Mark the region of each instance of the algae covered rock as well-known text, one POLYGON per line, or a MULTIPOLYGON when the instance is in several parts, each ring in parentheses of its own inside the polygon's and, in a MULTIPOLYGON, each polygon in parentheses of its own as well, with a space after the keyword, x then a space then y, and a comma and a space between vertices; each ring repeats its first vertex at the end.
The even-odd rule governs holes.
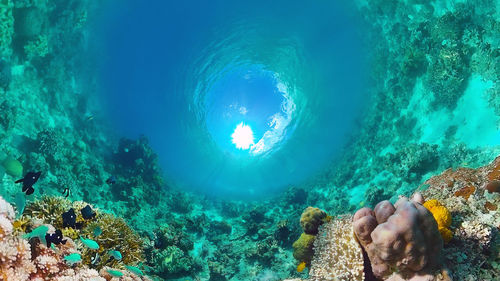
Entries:
POLYGON ((315 239, 315 235, 305 234, 307 233, 302 233, 298 240, 294 242, 292 246, 294 250, 293 255, 295 259, 301 262, 304 262, 309 265, 313 256, 314 252, 313 248, 315 239))
POLYGON ((318 208, 312 207, 307 207, 302 214, 300 219, 300 223, 305 233, 315 235, 318 233, 318 227, 324 223, 327 219, 327 215, 325 212, 318 208))

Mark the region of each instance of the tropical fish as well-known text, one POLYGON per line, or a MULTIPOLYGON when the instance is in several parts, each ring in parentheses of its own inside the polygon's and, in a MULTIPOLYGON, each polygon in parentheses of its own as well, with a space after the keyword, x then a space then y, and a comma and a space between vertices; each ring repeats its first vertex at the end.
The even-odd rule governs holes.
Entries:
POLYGON ((102 234, 102 229, 98 226, 96 226, 93 230, 94 237, 97 237, 102 234))
POLYGON ((114 250, 110 250, 109 252, 108 250, 108 254, 117 260, 121 260, 122 258, 122 254, 118 251, 114 250))
POLYGON ((17 193, 15 199, 16 206, 18 213, 16 216, 16 218, 19 218, 22 214, 24 211, 26 204, 26 198, 23 193, 17 193))
POLYGON ((96 217, 96 213, 94 212, 90 206, 91 205, 86 205, 85 207, 81 209, 81 213, 83 218, 87 220, 92 219, 96 217))
POLYGON ((140 269, 134 266, 130 266, 126 265, 125 266, 127 269, 128 270, 138 276, 143 276, 144 274, 140 269))
POLYGON ((32 232, 24 234, 22 237, 26 239, 30 239, 34 237, 38 237, 41 241, 43 244, 47 245, 47 243, 45 237, 46 234, 49 229, 48 226, 44 225, 42 225, 34 229, 33 230, 32 232))
POLYGON ((99 249, 99 247, 98 243, 93 240, 84 238, 81 236, 80 235, 80 240, 81 240, 83 244, 89 248, 94 250, 99 249))
POLYGON ((111 185, 116 183, 116 177, 114 176, 110 176, 106 181, 107 184, 111 185))
POLYGON ((47 244, 48 247, 52 246, 50 245, 53 244, 58 245, 62 243, 63 244, 65 244, 67 240, 65 238, 63 241, 63 236, 61 230, 56 230, 54 233, 50 234, 46 234, 45 237, 47 244))
POLYGON ((98 252, 96 252, 95 256, 91 258, 91 264, 94 265, 99 262, 100 258, 100 256, 98 252))
POLYGON ((32 194, 34 192, 34 188, 32 186, 36 183, 39 178, 41 174, 41 172, 28 172, 23 178, 16 181, 14 182, 17 183, 23 183, 22 190, 22 192, 25 192, 27 196, 28 195, 32 194))
POLYGON ((70 254, 64 257, 64 261, 65 260, 71 264, 73 264, 81 261, 81 255, 77 253, 74 253, 70 254))
POLYGON ((107 272, 111 275, 115 277, 120 277, 124 275, 121 271, 110 269, 108 269, 107 272))
POLYGON ((69 227, 79 229, 82 227, 82 224, 76 222, 76 215, 73 208, 70 208, 68 211, 62 214, 63 223, 63 227, 69 227))

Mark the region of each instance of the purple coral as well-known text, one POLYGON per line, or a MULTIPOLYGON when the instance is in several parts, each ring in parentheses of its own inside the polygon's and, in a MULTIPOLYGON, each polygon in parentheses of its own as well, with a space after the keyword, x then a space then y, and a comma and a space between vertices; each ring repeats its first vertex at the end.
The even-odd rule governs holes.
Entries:
POLYGON ((374 275, 378 278, 384 279, 389 277, 409 279, 416 278, 422 278, 426 275, 432 278, 432 271, 439 268, 441 252, 443 246, 443 242, 436 223, 431 213, 416 200, 410 200, 401 197, 393 206, 389 201, 383 201, 378 204, 373 211, 367 207, 357 211, 353 218, 353 224, 355 235, 367 254, 371 264, 374 275))

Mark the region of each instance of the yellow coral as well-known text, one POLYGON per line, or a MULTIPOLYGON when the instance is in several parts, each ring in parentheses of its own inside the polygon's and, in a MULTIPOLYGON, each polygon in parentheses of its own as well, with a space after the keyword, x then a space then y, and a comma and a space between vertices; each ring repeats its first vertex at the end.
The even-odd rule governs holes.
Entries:
POLYGON ((65 227, 67 228, 63 228, 61 231, 64 237, 69 237, 74 240, 78 238, 80 234, 79 233, 77 230, 70 227, 65 227))
POLYGON ((313 246, 315 238, 315 236, 310 234, 302 233, 298 240, 294 242, 292 246, 294 250, 293 253, 294 258, 299 261, 304 262, 307 264, 309 264, 313 256, 313 246))
POLYGON ((422 205, 425 207, 429 210, 434 207, 436 206, 440 206, 441 205, 438 200, 434 199, 430 199, 432 200, 428 200, 422 205))
POLYGON ((426 208, 431 212, 437 223, 439 231, 445 243, 448 243, 451 239, 453 235, 452 231, 448 228, 451 226, 452 218, 451 214, 448 209, 444 206, 436 199, 432 199, 425 202, 423 205, 426 208))
POLYGON ((453 235, 452 231, 448 228, 444 227, 440 227, 439 230, 440 233, 445 243, 447 243, 451 240, 453 235))

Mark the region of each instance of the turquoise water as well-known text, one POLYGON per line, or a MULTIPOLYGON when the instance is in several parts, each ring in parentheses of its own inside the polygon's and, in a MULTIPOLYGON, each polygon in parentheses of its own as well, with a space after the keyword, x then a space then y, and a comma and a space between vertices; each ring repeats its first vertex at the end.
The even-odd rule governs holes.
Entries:
POLYGON ((103 79, 106 91, 103 95, 110 106, 109 115, 124 135, 136 137, 138 133, 147 135, 165 171, 177 184, 214 195, 256 198, 264 193, 271 195, 289 185, 301 182, 320 170, 330 158, 338 154, 348 132, 353 131, 353 123, 368 99, 364 85, 366 78, 366 53, 362 48, 362 33, 353 7, 345 4, 318 3, 305 6, 288 1, 239 3, 215 2, 200 7, 191 0, 183 3, 130 1, 121 4, 122 10, 104 20, 107 26, 103 40, 106 47, 103 79), (238 124, 244 122, 255 132, 252 148, 238 149, 231 141, 231 136, 238 124))
MULTIPOLYGON (((452 212, 451 241, 444 245, 441 267, 449 269, 454 280, 492 280, 499 275, 498 234, 500 198, 494 191, 500 179, 493 165, 476 172, 472 170, 491 163, 500 153, 499 35, 499 1, 482 0, 386 1, 252 1, 68 0, 46 1, 0 0, 0 235, 0 280, 32 280, 38 275, 50 280, 71 277, 80 280, 108 280, 121 274, 133 280, 177 280, 242 281, 327 280, 312 273, 313 258, 338 255, 336 251, 314 253, 313 240, 323 238, 309 234, 299 220, 308 206, 320 208, 321 223, 338 223, 337 216, 352 214, 364 206, 372 208, 385 199, 393 203, 418 191, 439 201, 452 212), (46 261, 56 261, 50 272, 44 271, 46 261), (25 260, 1 258, 11 252, 25 260), (51 250, 43 246, 43 238, 54 244, 51 250), (36 172, 41 175, 27 192, 36 172), (461 196, 473 189, 469 199, 461 196)), ((360 261, 353 258, 341 264, 348 266, 360 261)), ((346 219, 345 230, 353 228, 346 219)))

